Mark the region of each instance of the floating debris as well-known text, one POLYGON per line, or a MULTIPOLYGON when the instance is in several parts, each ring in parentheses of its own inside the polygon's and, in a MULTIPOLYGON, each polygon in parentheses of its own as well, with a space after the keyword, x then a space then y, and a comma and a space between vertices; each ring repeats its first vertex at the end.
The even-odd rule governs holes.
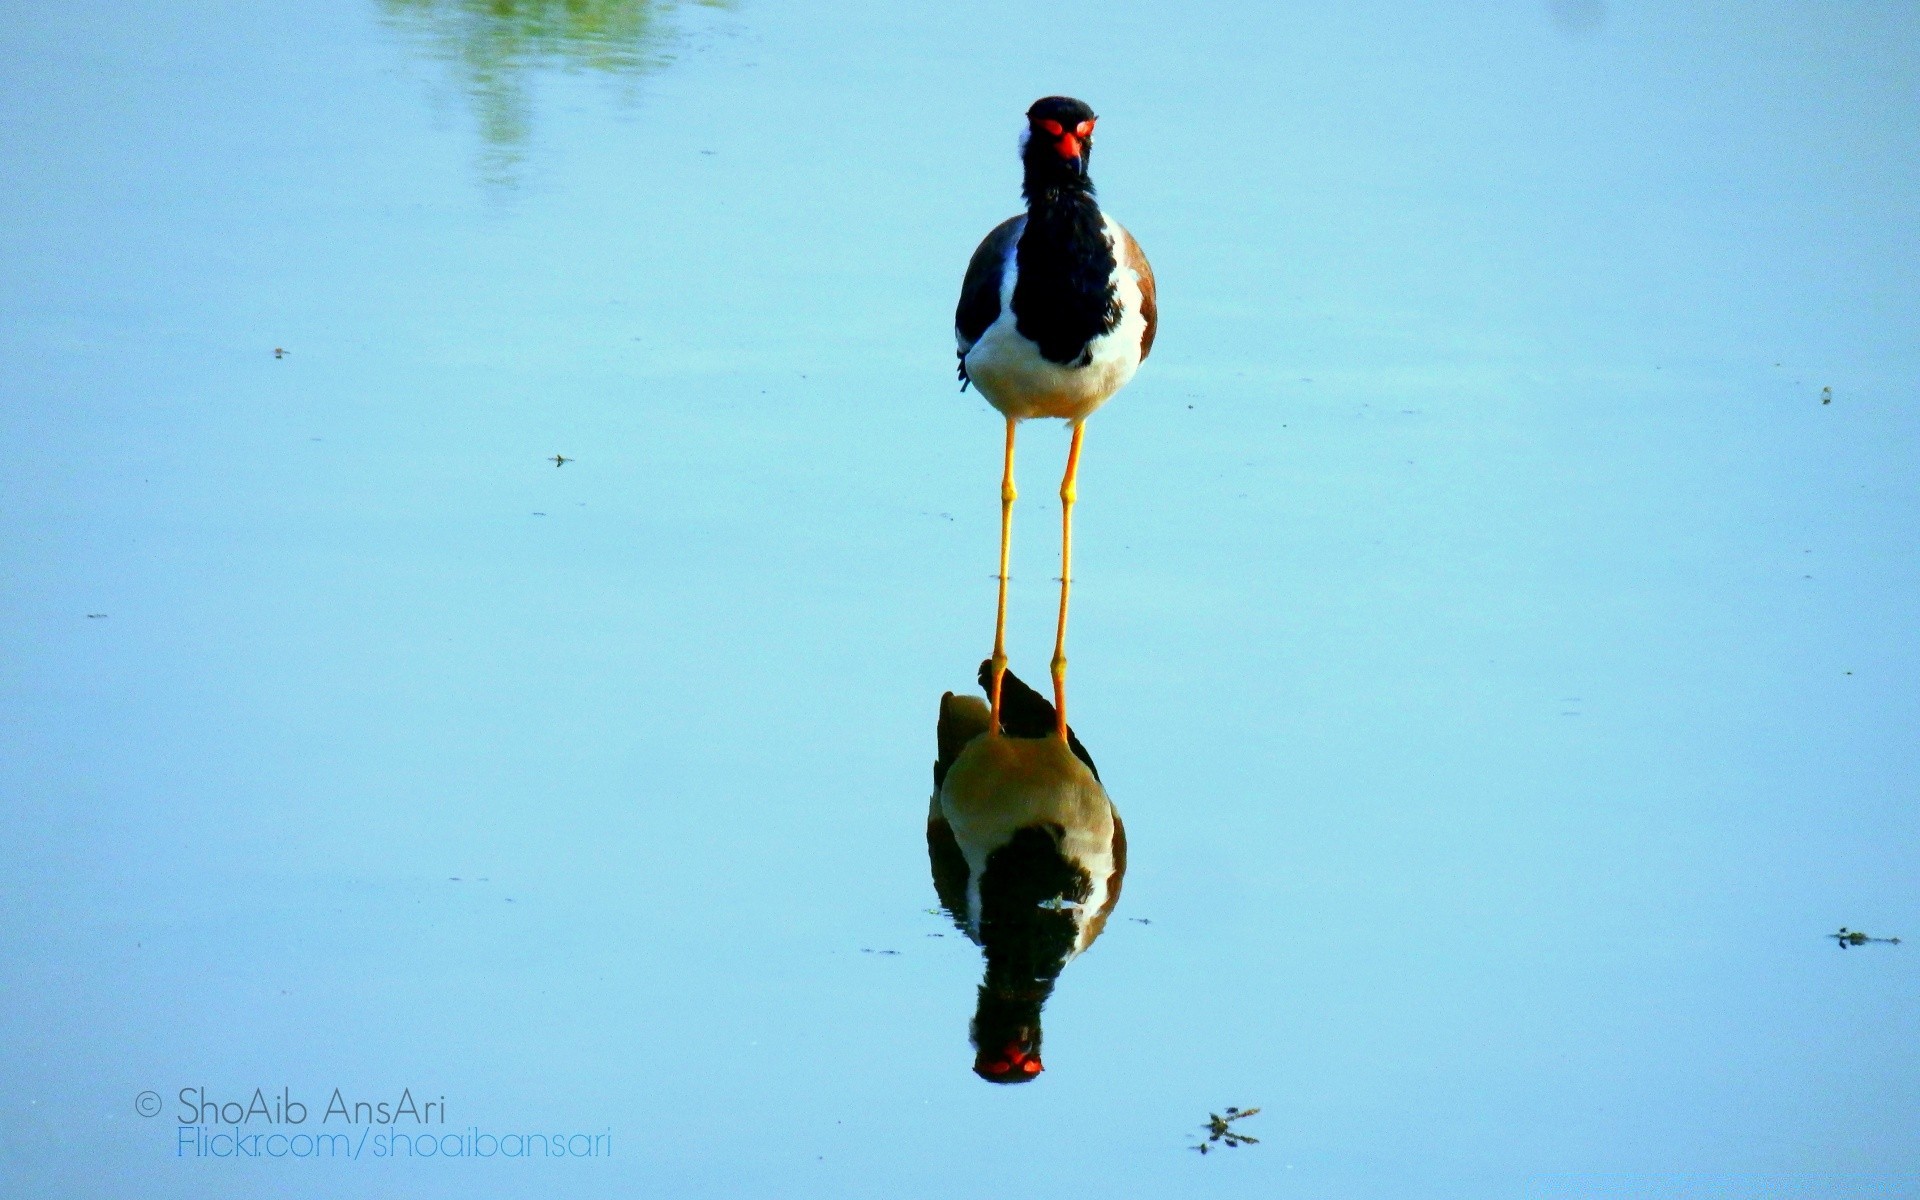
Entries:
POLYGON ((553 462, 557 469, 568 463, 576 460, 558 453, 547 460, 553 462))
POLYGON ((886 956, 896 956, 900 954, 899 950, 887 949, 882 949, 862 948, 862 953, 875 954, 886 956))
POLYGON ((287 356, 290 352, 281 347, 275 347, 273 351, 273 356, 277 359, 282 359, 287 356))
POLYGON ((1258 1114, 1261 1110, 1257 1107, 1243 1110, 1231 1106, 1225 1109, 1225 1115, 1210 1113, 1208 1122, 1205 1127, 1208 1133, 1207 1138, 1187 1148, 1206 1155, 1217 1145, 1224 1145, 1229 1148, 1236 1148, 1241 1144, 1258 1144, 1259 1139, 1232 1129, 1232 1123, 1258 1114))
POLYGON ((1900 944, 1901 939, 1897 937, 1883 938, 1870 936, 1861 931, 1851 930, 1843 926, 1835 933, 1826 936, 1835 939, 1840 949, 1874 943, 1896 945, 1900 944))
POLYGON ((1821 394, 1821 403, 1824 405, 1830 405, 1832 401, 1832 391, 1831 387, 1823 387, 1821 394))
POLYGON ((103 619, 107 618, 108 614, 104 613, 90 613, 86 614, 86 619, 103 619))

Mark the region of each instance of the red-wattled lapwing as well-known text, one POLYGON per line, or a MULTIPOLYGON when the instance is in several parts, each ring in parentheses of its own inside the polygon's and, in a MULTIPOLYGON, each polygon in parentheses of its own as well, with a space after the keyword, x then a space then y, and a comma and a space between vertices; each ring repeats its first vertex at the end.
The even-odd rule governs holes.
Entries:
POLYGON ((1072 440, 1060 491, 1062 506, 1061 592, 1052 673, 1058 736, 1065 738, 1064 649, 1070 582, 1072 508, 1085 419, 1131 378, 1152 347, 1158 318, 1153 273, 1136 240, 1099 207, 1087 170, 1096 118, 1091 108, 1077 99, 1054 96, 1033 103, 1021 144, 1027 212, 1003 222, 978 246, 969 263, 955 317, 961 387, 970 382, 1006 419, 998 602, 990 709, 997 716, 1001 705, 1000 679, 1006 668, 1005 626, 1016 423, 1027 418, 1060 418, 1072 424, 1072 440))
MULTIPOLYGON (((976 1074, 994 1083, 1028 1082, 1041 1072, 1041 1010, 1065 964, 1099 937, 1120 894, 1126 863, 1125 830, 1085 749, 1071 731, 1059 737, 1057 710, 1012 673, 1002 670, 1000 728, 993 734, 989 707, 978 698, 943 694, 938 725, 938 749, 927 831, 929 857, 937 895, 956 924, 984 950, 986 964, 972 1027, 976 1074)), ((994 686, 991 659, 979 668, 982 689, 994 686)))

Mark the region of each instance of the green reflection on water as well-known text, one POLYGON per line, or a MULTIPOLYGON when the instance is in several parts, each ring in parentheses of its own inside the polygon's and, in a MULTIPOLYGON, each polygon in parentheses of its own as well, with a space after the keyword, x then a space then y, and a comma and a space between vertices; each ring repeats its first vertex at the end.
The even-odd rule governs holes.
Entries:
MULTIPOLYGON (((535 71, 553 70, 597 72, 629 83, 673 61, 674 12, 684 0, 379 0, 384 20, 429 56, 449 64, 475 108, 483 141, 481 172, 491 183, 513 183, 533 126, 529 87, 535 71)), ((689 0, 701 8, 731 8, 733 0, 689 0)))

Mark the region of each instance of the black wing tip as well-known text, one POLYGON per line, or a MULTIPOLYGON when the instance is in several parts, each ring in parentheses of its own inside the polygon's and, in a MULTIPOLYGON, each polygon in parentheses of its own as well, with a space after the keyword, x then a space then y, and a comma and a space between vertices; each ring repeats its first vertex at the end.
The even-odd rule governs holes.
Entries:
MULTIPOLYGON (((1053 704, 1019 678, 1009 668, 1002 676, 1000 734, 1020 738, 1040 738, 1052 736, 1057 732, 1057 713, 1053 704)), ((1099 773, 1090 755, 1069 724, 1068 744, 1072 753, 1085 764, 1098 781, 1099 773)), ((979 684, 991 697, 992 689, 992 658, 982 661, 978 673, 979 684)))

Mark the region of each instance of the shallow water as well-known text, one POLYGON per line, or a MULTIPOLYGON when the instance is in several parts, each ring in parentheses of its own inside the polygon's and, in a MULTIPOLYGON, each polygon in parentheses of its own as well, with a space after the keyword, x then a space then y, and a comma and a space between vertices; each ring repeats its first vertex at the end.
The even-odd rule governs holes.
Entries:
MULTIPOLYGON (((1074 1188, 1153 1196, 1889 1196, 1920 1189, 1914 947, 1823 941, 1838 926, 1916 937, 1914 773, 1920 158, 1911 8, 1891 3, 1659 14, 1572 0, 1451 17, 1380 3, 1323 13, 1162 5, 920 10, 874 4, 554 5, 373 0, 327 7, 42 5, 0 32, 0 484, 7 628, 4 706, 0 1191, 24 1195, 972 1195, 1074 1188), (1071 713, 1127 823, 1132 860, 1114 922, 1048 1003, 1046 1076, 1017 1090, 976 1080, 967 1035, 980 954, 936 913, 922 833, 939 694, 966 688, 991 643, 1000 426, 952 377, 951 310, 965 256, 1018 202, 1018 114, 1046 92, 1081 94, 1103 114, 1094 178, 1155 262, 1164 321, 1151 363, 1089 426, 1076 521, 1071 713), (565 1160, 232 1159, 181 1149, 182 1090, 217 1101, 284 1095, 305 1102, 438 1101, 441 1131, 604 1135, 565 1160), (1260 1143, 1202 1156, 1189 1149, 1229 1104, 1260 1143)), ((1062 430, 1023 430, 1010 640, 1015 670, 1040 681, 1050 651, 1062 430)))

